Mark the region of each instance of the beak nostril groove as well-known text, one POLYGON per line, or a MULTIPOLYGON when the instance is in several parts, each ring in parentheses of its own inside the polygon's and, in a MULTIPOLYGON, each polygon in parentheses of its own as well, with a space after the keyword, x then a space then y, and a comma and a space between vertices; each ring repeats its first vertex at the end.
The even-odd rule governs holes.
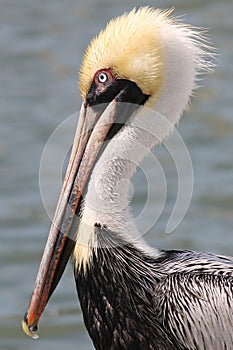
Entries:
POLYGON ((28 312, 25 312, 23 319, 26 324, 28 324, 28 312))

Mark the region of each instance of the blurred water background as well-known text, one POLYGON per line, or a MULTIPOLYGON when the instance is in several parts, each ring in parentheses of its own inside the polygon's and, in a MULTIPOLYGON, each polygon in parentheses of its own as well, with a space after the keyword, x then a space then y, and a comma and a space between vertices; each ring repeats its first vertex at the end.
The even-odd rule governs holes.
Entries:
MULTIPOLYGON (((194 25, 208 28, 213 45, 218 48, 218 63, 215 71, 201 82, 203 88, 198 90, 190 112, 186 113, 178 129, 188 148, 192 159, 194 171, 194 189, 189 209, 181 224, 172 234, 163 233, 177 195, 177 173, 174 163, 167 152, 161 146, 154 152, 165 173, 168 191, 164 210, 159 219, 146 236, 148 243, 161 248, 176 248, 209 251, 233 256, 233 71, 233 26, 232 22, 233 4, 230 0, 219 1, 183 0, 172 1, 164 0, 153 1, 59 0, 44 1, 4 0, 0 2, 0 68, 1 86, 0 157, 0 264, 0 349, 17 350, 35 349, 92 349, 92 344, 84 327, 75 289, 71 266, 69 266, 48 306, 40 324, 40 339, 35 341, 25 336, 21 329, 21 319, 29 300, 50 224, 50 220, 41 201, 39 182, 39 168, 42 152, 49 137, 60 123, 79 109, 81 102, 77 85, 77 74, 84 50, 90 40, 104 25, 109 19, 131 9, 135 6, 149 5, 162 8, 176 7, 175 15, 185 14, 184 20, 194 25)), ((142 211, 147 197, 147 178, 140 170, 134 180, 133 207, 136 215, 142 211)), ((49 200, 49 210, 54 211, 58 195, 54 182, 55 176, 52 165, 48 164, 44 182, 49 200)), ((153 217, 157 202, 156 194, 153 198, 154 203, 139 221, 142 230, 153 217)), ((74 130, 66 130, 61 138, 61 143, 72 141, 74 130)), ((154 171, 147 160, 143 165, 149 172, 154 171)), ((54 153, 54 163, 59 162, 59 144, 58 151, 54 153)))

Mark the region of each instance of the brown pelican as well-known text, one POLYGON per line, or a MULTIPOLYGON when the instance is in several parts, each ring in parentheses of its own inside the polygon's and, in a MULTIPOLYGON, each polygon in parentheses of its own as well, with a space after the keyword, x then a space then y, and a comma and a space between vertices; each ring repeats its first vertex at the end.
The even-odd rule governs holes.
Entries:
POLYGON ((142 239, 134 239, 139 236, 128 205, 127 184, 147 151, 167 136, 184 111, 195 88, 199 73, 208 68, 208 49, 198 30, 171 19, 169 11, 165 12, 144 7, 112 20, 102 32, 91 43, 86 51, 80 72, 80 88, 83 101, 76 136, 61 194, 41 263, 28 310, 24 317, 23 328, 28 335, 36 337, 38 322, 51 295, 60 279, 69 257, 73 256, 76 285, 86 327, 96 349, 233 349, 233 258, 189 251, 173 250, 169 251, 149 249, 142 239), (156 112, 152 115, 143 112, 143 106, 149 106, 156 112), (122 179, 126 180, 124 190, 120 190, 116 184, 122 179), (167 122, 160 124, 157 115, 167 122), (135 140, 144 147, 135 147, 135 140))

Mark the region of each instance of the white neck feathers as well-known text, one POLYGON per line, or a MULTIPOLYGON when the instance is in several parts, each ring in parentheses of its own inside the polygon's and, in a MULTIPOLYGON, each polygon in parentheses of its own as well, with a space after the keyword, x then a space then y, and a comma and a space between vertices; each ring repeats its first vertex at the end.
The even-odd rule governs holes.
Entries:
POLYGON ((193 91, 196 87, 197 78, 198 74, 209 69, 210 65, 205 58, 208 54, 205 50, 205 46, 198 31, 169 20, 162 23, 158 30, 164 63, 163 79, 160 93, 155 100, 149 99, 148 105, 150 110, 142 109, 131 117, 127 125, 123 126, 106 147, 102 155, 93 170, 85 199, 78 236, 78 240, 88 240, 96 223, 107 226, 109 230, 133 237, 140 237, 131 214, 129 207, 130 180, 139 164, 149 150, 168 135, 179 120, 188 103, 193 91))

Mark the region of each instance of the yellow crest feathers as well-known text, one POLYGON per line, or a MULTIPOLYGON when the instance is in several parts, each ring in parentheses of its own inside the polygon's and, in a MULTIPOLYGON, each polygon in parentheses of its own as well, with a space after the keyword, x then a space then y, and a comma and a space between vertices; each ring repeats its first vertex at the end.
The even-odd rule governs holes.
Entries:
POLYGON ((110 68, 115 76, 120 79, 127 79, 136 83, 145 94, 151 95, 156 93, 161 84, 163 72, 163 63, 162 50, 159 35, 156 30, 165 22, 169 21, 168 16, 171 11, 164 12, 147 7, 143 7, 137 10, 134 9, 130 12, 111 20, 103 31, 101 31, 97 37, 92 40, 85 53, 83 61, 80 70, 80 94, 84 100, 90 88, 94 75, 98 70, 103 69, 110 68))

